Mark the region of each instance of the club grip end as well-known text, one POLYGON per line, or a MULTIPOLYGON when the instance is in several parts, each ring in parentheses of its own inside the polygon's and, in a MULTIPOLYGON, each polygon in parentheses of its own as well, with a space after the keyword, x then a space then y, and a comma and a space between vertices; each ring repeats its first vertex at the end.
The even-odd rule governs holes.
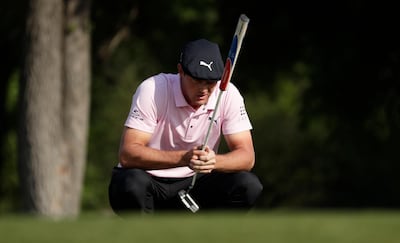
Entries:
POLYGON ((240 20, 247 23, 248 22, 251 20, 244 14, 241 14, 240 16, 240 20))

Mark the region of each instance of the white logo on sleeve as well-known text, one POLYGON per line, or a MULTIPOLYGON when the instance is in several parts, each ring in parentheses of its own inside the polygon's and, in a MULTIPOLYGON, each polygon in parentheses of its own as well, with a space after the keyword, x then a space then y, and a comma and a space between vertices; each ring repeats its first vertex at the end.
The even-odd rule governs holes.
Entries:
POLYGON ((248 116, 244 105, 241 105, 239 109, 240 111, 240 119, 243 120, 247 120, 248 118, 248 116))
POLYGON ((137 119, 143 121, 143 119, 138 109, 136 108, 135 108, 130 112, 130 116, 134 119, 137 119))
POLYGON ((202 66, 206 66, 210 71, 211 72, 212 71, 212 67, 210 66, 214 63, 213 62, 212 60, 209 64, 203 61, 200 61, 200 65, 202 66))

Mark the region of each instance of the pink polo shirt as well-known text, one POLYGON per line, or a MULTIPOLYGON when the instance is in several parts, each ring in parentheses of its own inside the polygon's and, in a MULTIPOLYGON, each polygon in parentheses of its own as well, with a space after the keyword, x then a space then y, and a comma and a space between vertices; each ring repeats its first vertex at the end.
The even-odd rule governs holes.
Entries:
MULTIPOLYGON (((147 132, 153 134, 148 146, 155 149, 166 150, 188 150, 203 143, 208 129, 219 91, 219 82, 211 95, 207 104, 202 106, 196 110, 189 105, 182 94, 179 74, 166 74, 162 73, 147 79, 140 84, 133 96, 130 112, 124 126, 147 132)), ((236 87, 231 82, 227 89, 222 95, 219 106, 217 110, 207 145, 217 152, 219 146, 221 134, 232 134, 252 129, 244 104, 243 98, 236 87)), ((174 168, 155 170, 148 170, 148 173, 160 177, 170 177, 177 178, 193 176, 194 172, 187 166, 174 168)))

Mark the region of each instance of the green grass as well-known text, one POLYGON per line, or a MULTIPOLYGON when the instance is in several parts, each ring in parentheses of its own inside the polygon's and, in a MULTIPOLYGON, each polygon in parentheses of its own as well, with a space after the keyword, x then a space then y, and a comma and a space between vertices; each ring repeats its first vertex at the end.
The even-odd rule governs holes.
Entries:
POLYGON ((400 243, 400 211, 381 211, 365 210, 363 211, 255 211, 249 214, 229 213, 199 213, 195 214, 183 213, 167 213, 149 216, 141 215, 129 215, 124 218, 120 218, 113 215, 99 213, 85 214, 74 220, 56 220, 12 215, 0 216, 0 242, 9 243, 17 242, 22 243, 27 242, 53 243, 66 242, 70 243, 79 242, 89 243, 148 242, 182 242, 189 243, 204 242, 208 243, 221 242, 278 243, 311 243, 318 242, 329 243, 334 242, 347 243, 400 243))

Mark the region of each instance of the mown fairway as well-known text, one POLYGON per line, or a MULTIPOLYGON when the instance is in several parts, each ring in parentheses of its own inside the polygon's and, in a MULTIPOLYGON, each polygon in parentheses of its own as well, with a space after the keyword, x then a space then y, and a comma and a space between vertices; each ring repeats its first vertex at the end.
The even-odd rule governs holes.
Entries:
POLYGON ((311 243, 315 242, 328 243, 332 242, 349 243, 400 243, 400 211, 370 211, 255 211, 249 214, 229 213, 200 213, 196 214, 182 213, 167 213, 152 216, 132 215, 122 218, 107 214, 83 214, 79 219, 71 220, 53 220, 11 215, 0 215, 0 243, 7 243, 32 243, 37 242, 44 243, 77 242, 92 243, 163 242, 178 242, 193 243, 197 242, 218 243, 229 242, 268 243, 290 243, 311 243))

